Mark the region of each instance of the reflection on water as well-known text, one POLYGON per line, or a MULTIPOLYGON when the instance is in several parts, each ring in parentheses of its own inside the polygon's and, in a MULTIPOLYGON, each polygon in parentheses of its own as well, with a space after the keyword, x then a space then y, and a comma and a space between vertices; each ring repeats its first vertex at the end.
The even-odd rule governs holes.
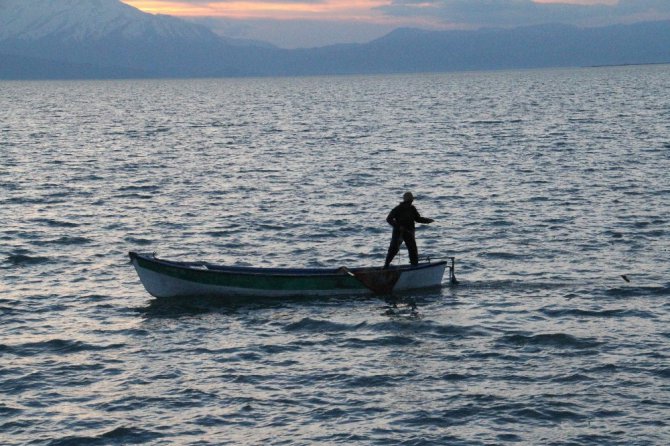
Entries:
POLYGON ((668 275, 669 66, 433 75, 271 79, 0 83, 0 326, 0 431, 6 444, 464 444, 668 444, 668 275), (397 309, 380 297, 270 299, 225 303, 215 299, 155 300, 145 292, 127 259, 127 251, 158 251, 160 257, 240 265, 297 267, 382 266, 391 233, 384 217, 407 190, 413 190, 419 211, 437 222, 418 228, 417 238, 421 255, 457 258, 458 285, 400 295, 397 309))

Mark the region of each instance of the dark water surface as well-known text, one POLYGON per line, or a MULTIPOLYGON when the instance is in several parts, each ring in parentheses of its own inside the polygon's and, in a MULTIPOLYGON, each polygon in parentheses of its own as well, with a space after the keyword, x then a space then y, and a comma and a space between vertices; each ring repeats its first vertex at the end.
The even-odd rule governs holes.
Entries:
POLYGON ((670 66, 407 76, 333 77, 285 79, 0 83, 0 445, 296 445, 329 444, 410 445, 665 445, 670 443, 670 242, 670 66), (149 297, 126 259, 127 250, 158 251, 160 256, 259 266, 352 266, 382 264, 390 233, 383 218, 405 190, 413 190, 421 213, 438 221, 417 231, 421 253, 436 256, 456 255, 460 286, 407 294, 418 303, 419 316, 386 314, 386 304, 379 298, 300 299, 231 305, 212 300, 162 301, 149 297))

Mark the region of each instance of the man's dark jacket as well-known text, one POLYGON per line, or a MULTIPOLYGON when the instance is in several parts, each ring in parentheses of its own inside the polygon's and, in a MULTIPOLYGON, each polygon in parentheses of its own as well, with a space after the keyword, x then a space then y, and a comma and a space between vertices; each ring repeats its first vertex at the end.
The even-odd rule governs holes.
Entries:
POLYGON ((396 229, 403 228, 404 230, 415 231, 415 222, 422 223, 429 223, 433 220, 427 218, 421 217, 415 206, 410 203, 402 202, 392 210, 387 217, 386 221, 396 229))

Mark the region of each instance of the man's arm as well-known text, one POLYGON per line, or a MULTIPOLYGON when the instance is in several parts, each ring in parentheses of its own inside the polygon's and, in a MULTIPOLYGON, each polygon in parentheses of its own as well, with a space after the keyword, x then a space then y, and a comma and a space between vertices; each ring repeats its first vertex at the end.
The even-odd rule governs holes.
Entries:
POLYGON ((434 222, 434 220, 430 218, 423 217, 421 216, 416 208, 414 208, 415 212, 415 216, 414 218, 415 222, 427 224, 434 222))
POLYGON ((386 219, 387 223, 393 227, 395 228, 397 224, 395 216, 395 207, 394 209, 390 211, 386 219))

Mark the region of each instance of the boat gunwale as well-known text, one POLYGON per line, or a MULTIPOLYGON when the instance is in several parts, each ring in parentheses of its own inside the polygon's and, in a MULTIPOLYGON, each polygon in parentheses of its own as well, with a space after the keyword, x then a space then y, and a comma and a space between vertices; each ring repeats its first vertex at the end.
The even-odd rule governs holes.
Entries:
MULTIPOLYGON (((165 266, 203 273, 224 274, 233 274, 253 276, 291 277, 338 276, 351 273, 374 271, 382 271, 381 267, 364 267, 346 268, 342 267, 334 268, 291 268, 271 267, 267 268, 259 267, 235 266, 218 265, 207 262, 182 262, 157 258, 154 254, 139 253, 132 251, 129 254, 131 260, 140 259, 149 262, 165 266)), ((434 262, 430 261, 416 265, 410 265, 390 266, 388 271, 397 271, 401 273, 411 271, 415 271, 447 264, 447 260, 440 260, 434 262)))

